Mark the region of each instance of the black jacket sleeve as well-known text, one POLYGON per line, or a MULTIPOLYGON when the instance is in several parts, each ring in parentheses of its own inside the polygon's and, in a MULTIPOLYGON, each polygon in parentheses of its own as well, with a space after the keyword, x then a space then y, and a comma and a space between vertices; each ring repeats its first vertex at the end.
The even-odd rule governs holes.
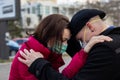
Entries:
POLYGON ((74 56, 76 52, 80 51, 81 47, 80 42, 79 44, 78 40, 75 39, 77 38, 72 38, 74 37, 70 38, 70 40, 68 40, 68 46, 66 51, 72 58, 74 56))
POLYGON ((71 80, 69 79, 68 79, 60 73, 53 69, 48 61, 44 59, 40 58, 39 58, 35 60, 31 65, 28 70, 30 72, 36 76, 39 80, 71 80))
MULTIPOLYGON (((114 70, 114 66, 113 68, 114 62, 114 58, 112 57, 114 57, 113 53, 116 53, 113 50, 106 46, 101 44, 98 44, 93 47, 88 55, 88 58, 86 63, 84 67, 80 70, 79 71, 71 80, 108 80, 112 80, 111 77, 112 75, 113 77, 114 70)), ((31 72, 40 80, 70 80, 70 79, 67 78, 60 73, 54 70, 51 66, 50 64, 49 66, 50 63, 43 59, 39 60, 41 62, 36 63, 35 62, 31 65, 36 65, 34 66, 35 68, 30 67, 29 70, 31 72), (39 77, 37 74, 39 71, 39 77)))
POLYGON ((88 55, 88 58, 84 66, 77 74, 74 78, 76 80, 113 80, 112 77, 114 73, 115 69, 114 70, 115 60, 115 55, 116 53, 109 47, 105 45, 100 43, 101 44, 98 44, 93 47, 88 55))

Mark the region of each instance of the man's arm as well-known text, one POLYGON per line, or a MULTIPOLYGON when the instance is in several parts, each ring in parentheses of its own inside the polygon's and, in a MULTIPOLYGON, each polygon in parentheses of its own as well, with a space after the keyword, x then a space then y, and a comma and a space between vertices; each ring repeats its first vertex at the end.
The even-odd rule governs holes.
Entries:
MULTIPOLYGON (((113 56, 114 52, 115 51, 113 51, 108 47, 102 44, 97 44, 97 45, 93 47, 88 56, 87 62, 86 63, 84 67, 80 70, 79 71, 72 79, 73 80, 111 80, 110 76, 112 76, 113 72, 113 67, 114 63, 113 65, 114 57, 113 59, 114 55, 113 56)), ((34 65, 33 64, 37 64, 35 65, 34 66, 34 68, 32 68, 30 67, 29 70, 31 72, 35 75, 41 80, 70 80, 58 72, 53 69, 50 65, 50 63, 43 59, 41 60, 39 60, 38 63, 33 63, 31 66, 33 66, 34 65), (34 72, 34 73, 32 72, 33 70, 34 72), (39 62, 39 66, 38 64, 39 62)))
POLYGON ((39 80, 71 80, 67 78, 60 73, 53 69, 50 63, 46 60, 42 58, 39 58, 37 59, 33 62, 29 68, 29 72, 30 72, 36 76, 39 80))
POLYGON ((112 77, 114 73, 115 53, 112 49, 105 45, 103 44, 105 43, 100 43, 98 44, 93 47, 88 55, 88 58, 85 65, 84 66, 77 74, 74 78, 76 80, 112 80, 112 77))

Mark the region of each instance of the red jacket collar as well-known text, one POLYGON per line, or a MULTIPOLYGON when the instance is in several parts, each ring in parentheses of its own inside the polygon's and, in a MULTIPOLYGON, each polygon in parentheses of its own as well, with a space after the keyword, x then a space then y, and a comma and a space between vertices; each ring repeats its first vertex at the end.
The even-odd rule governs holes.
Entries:
POLYGON ((32 36, 30 36, 27 42, 26 42, 29 47, 30 48, 36 51, 40 52, 45 56, 43 57, 47 58, 51 51, 41 43, 38 41, 32 36))

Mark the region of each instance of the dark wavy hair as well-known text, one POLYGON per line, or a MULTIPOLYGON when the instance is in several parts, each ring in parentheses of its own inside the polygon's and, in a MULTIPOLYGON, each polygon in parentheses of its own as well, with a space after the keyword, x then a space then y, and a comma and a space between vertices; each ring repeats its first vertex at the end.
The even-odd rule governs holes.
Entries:
POLYGON ((45 45, 47 46, 48 41, 50 41, 50 46, 53 46, 55 44, 61 44, 62 42, 62 36, 64 28, 68 28, 69 19, 65 16, 58 14, 54 14, 50 15, 44 18, 40 23, 33 34, 37 40, 41 42, 45 45))

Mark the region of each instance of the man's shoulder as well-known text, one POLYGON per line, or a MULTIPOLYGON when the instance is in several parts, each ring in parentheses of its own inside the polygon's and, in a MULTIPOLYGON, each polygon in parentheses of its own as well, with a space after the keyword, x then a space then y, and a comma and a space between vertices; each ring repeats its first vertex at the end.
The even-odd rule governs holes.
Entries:
POLYGON ((119 34, 115 33, 107 35, 108 36, 112 38, 114 40, 109 42, 106 41, 101 44, 103 44, 108 46, 112 48, 116 48, 120 47, 120 32, 119 30, 119 34))
POLYGON ((107 41, 100 43, 95 44, 90 51, 90 52, 93 51, 91 52, 97 51, 101 51, 106 50, 111 51, 112 50, 113 51, 118 48, 120 48, 120 34, 119 36, 114 34, 110 34, 112 35, 106 35, 112 38, 114 40, 109 42, 107 41))
POLYGON ((102 43, 99 44, 103 45, 101 44, 111 47, 112 45, 112 48, 117 47, 119 47, 120 45, 119 46, 120 42, 120 27, 116 27, 114 28, 113 28, 105 34, 103 34, 103 35, 111 37, 113 40, 114 41, 108 42, 106 41, 102 43))
POLYGON ((106 41, 101 43, 97 43, 96 46, 95 44, 91 50, 92 51, 105 51, 103 50, 111 51, 115 51, 116 53, 116 50, 118 54, 118 50, 120 54, 120 34, 108 34, 110 35, 106 35, 112 38, 114 40, 109 42, 106 41))
POLYGON ((108 34, 108 35, 111 34, 120 34, 120 27, 116 27, 112 29, 108 34))

